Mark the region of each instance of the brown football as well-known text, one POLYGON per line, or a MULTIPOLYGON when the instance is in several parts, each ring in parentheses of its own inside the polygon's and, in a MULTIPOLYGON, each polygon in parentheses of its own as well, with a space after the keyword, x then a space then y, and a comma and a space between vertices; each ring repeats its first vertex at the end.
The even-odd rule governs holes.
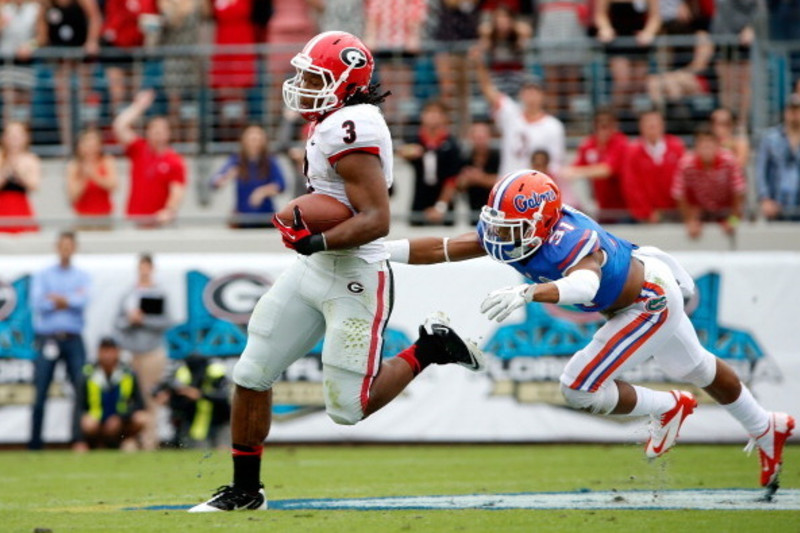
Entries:
POLYGON ((328 230, 353 216, 353 212, 345 204, 330 196, 318 193, 312 193, 303 195, 292 200, 277 213, 277 218, 286 225, 292 225, 294 216, 294 206, 299 207, 304 221, 312 233, 320 233, 328 230))

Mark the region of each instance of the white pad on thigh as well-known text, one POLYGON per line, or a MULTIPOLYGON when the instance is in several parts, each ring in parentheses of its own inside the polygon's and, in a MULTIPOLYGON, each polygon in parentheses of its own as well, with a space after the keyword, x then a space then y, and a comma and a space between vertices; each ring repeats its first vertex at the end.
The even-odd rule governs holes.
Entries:
POLYGON ((604 383, 596 392, 591 392, 572 389, 563 384, 561 386, 561 391, 568 405, 574 408, 588 411, 594 414, 609 414, 616 406, 619 400, 619 393, 616 382, 604 383))
POLYGON ((675 334, 659 348, 654 357, 659 366, 670 378, 702 388, 706 387, 712 383, 716 375, 716 357, 703 347, 699 340, 695 329, 687 315, 683 314, 675 334))
POLYGON ((342 425, 353 425, 364 419, 364 404, 367 398, 368 391, 364 387, 369 387, 372 380, 363 374, 331 366, 326 364, 323 368, 323 392, 325 400, 326 412, 333 422, 342 425))
POLYGON ((242 387, 259 391, 270 389, 285 370, 295 361, 309 352, 322 336, 324 329, 324 321, 322 313, 298 296, 306 268, 304 261, 298 261, 286 270, 278 279, 268 292, 261 297, 253 311, 248 326, 248 338, 246 346, 233 371, 233 382, 242 387))

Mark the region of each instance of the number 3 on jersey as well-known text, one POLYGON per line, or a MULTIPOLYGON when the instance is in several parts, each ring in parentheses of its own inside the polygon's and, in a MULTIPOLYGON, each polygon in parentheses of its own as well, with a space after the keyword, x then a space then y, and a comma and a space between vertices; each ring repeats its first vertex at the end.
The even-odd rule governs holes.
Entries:
POLYGON ((347 120, 342 123, 342 128, 345 130, 346 134, 343 138, 343 141, 347 144, 351 144, 356 141, 357 135, 356 137, 355 125, 352 120, 347 120))

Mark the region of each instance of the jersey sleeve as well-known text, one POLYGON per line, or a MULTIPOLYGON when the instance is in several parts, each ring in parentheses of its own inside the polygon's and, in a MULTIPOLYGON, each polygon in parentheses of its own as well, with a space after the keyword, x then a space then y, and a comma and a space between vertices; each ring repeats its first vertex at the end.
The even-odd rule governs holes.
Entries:
POLYGON ((559 241, 548 246, 547 249, 549 255, 548 260, 555 266, 557 271, 563 276, 580 261, 585 257, 595 252, 600 249, 600 241, 598 233, 592 229, 579 227, 565 232, 559 241))
POLYGON ((385 131, 379 122, 383 120, 381 115, 370 113, 355 113, 345 107, 328 118, 319 130, 319 149, 332 166, 348 154, 358 152, 363 152, 375 155, 380 157, 385 131))
POLYGON ((134 159, 138 157, 146 148, 146 142, 142 137, 137 137, 125 147, 125 151, 127 158, 134 159))
POLYGON ((676 170, 670 192, 673 199, 678 200, 684 199, 686 196, 687 182, 687 173, 689 173, 693 164, 693 160, 690 154, 685 154, 681 159, 676 170))
POLYGON ((496 129, 501 132, 503 131, 505 125, 520 120, 517 118, 523 114, 519 107, 509 96, 502 94, 497 105, 493 111, 493 116, 496 129))
POLYGON ((589 146, 586 140, 579 145, 574 162, 574 166, 586 166, 589 164, 587 155, 588 153, 589 146))

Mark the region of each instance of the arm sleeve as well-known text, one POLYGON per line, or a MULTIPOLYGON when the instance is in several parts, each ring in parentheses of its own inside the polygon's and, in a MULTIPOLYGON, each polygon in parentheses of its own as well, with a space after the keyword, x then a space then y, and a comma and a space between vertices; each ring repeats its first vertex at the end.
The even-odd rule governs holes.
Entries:
POLYGON ((577 149, 576 157, 574 161, 574 166, 587 166, 586 150, 587 152, 586 146, 583 142, 577 149))
POLYGON ((613 174, 620 176, 624 170, 625 160, 627 148, 627 138, 622 137, 619 141, 610 146, 605 155, 604 162, 610 167, 613 174))
POLYGON ((170 177, 170 182, 185 184, 186 182, 186 167, 184 159, 179 155, 175 153, 175 161, 173 170, 170 177))
POLYGON ((559 257, 558 265, 558 269, 563 275, 577 264, 581 260, 588 255, 600 249, 599 237, 596 231, 586 229, 579 237, 568 234, 564 237, 559 247, 567 252, 561 257, 559 257))
POLYGON ((137 157, 145 146, 146 145, 146 141, 140 137, 136 137, 132 142, 127 145, 125 149, 125 153, 128 158, 133 159, 137 157))
POLYGON ((45 282, 43 273, 40 272, 33 275, 31 281, 31 290, 30 301, 33 308, 40 312, 48 312, 54 310, 54 304, 51 300, 47 298, 45 282))
POLYGON ((130 325, 127 314, 126 303, 130 297, 131 292, 129 290, 120 300, 117 307, 117 312, 116 317, 114 323, 114 327, 119 331, 123 331, 127 329, 130 325))
POLYGON ((674 179, 671 188, 670 193, 673 199, 678 200, 683 199, 686 194, 686 174, 690 164, 690 161, 685 157, 681 159, 681 160, 676 170, 674 179))
POLYGON ((773 198, 770 185, 771 179, 771 173, 772 167, 769 155, 769 133, 762 138, 760 143, 756 158, 755 170, 756 188, 757 195, 759 199, 773 198))
POLYGON ((498 104, 492 111, 496 129, 502 133, 504 124, 516 117, 513 115, 519 115, 521 111, 515 102, 508 96, 504 94, 501 94, 498 104))
POLYGON ((380 157, 380 149, 382 138, 382 130, 381 125, 374 122, 378 119, 371 113, 359 116, 353 112, 351 108, 344 108, 325 121, 319 132, 319 149, 333 167, 342 158, 350 153, 361 152, 372 154, 380 157))
POLYGON ((732 155, 728 159, 728 163, 729 167, 731 188, 734 193, 739 194, 746 193, 747 185, 743 170, 732 155))
POLYGON ((271 179, 278 187, 280 192, 284 191, 286 186, 285 181, 282 170, 276 159, 273 156, 270 160, 271 169, 270 170, 270 175, 271 179))
POLYGON ((90 278, 88 274, 84 274, 82 277, 82 282, 80 287, 66 297, 67 301, 70 308, 77 310, 83 310, 88 303, 89 299, 90 285, 90 278))
POLYGON ((237 159, 235 155, 231 155, 219 170, 212 175, 209 180, 209 185, 215 188, 219 186, 219 183, 222 179, 228 172, 231 169, 236 165, 237 159))
POLYGON ((553 130, 553 136, 550 142, 550 146, 551 166, 556 173, 565 165, 565 152, 566 148, 565 131, 563 123, 557 119, 553 118, 554 123, 553 130))

